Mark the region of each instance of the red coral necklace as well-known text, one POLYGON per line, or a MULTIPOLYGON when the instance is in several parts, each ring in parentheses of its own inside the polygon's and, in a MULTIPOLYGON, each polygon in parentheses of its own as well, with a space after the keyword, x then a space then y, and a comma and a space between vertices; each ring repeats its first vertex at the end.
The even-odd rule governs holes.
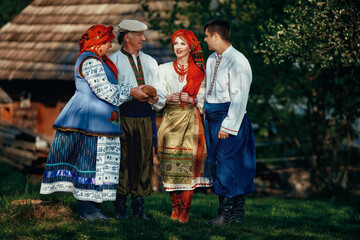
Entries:
POLYGON ((179 76, 179 82, 183 82, 185 78, 186 73, 187 74, 189 67, 184 65, 182 65, 177 63, 177 59, 176 58, 173 62, 173 66, 175 70, 175 71, 179 76))

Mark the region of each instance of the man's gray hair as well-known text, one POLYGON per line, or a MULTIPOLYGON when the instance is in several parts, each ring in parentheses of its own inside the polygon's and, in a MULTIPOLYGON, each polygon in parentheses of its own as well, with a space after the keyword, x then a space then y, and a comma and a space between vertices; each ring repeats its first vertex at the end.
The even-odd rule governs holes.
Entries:
POLYGON ((132 34, 128 31, 123 31, 125 32, 119 32, 117 36, 118 43, 121 45, 123 45, 124 41, 124 38, 127 33, 131 39, 133 38, 132 34))

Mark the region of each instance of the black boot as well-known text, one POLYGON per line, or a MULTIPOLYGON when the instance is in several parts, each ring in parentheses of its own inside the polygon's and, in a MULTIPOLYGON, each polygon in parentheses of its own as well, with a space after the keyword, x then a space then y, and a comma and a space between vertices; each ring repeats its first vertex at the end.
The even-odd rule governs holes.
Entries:
POLYGON ((84 201, 78 200, 78 218, 82 220, 88 221, 92 221, 97 220, 95 216, 92 214, 91 205, 89 201, 84 201))
POLYGON ((224 199, 224 196, 220 196, 219 194, 218 198, 219 204, 218 215, 222 214, 221 213, 221 206, 224 199))
POLYGON ((126 203, 127 201, 127 197, 128 196, 124 195, 117 194, 116 199, 113 203, 114 207, 115 207, 115 211, 116 219, 127 219, 128 217, 127 211, 127 207, 126 203))
POLYGON ((218 216, 215 218, 205 223, 208 226, 224 226, 229 224, 234 221, 234 217, 233 200, 232 198, 223 197, 219 196, 220 207, 218 211, 218 216))
POLYGON ((131 196, 131 201, 132 215, 136 217, 138 217, 144 220, 149 220, 145 214, 144 211, 144 197, 138 196, 137 197, 131 196))
POLYGON ((97 220, 108 220, 111 219, 102 213, 100 207, 100 203, 92 202, 90 202, 91 209, 91 213, 96 219, 97 220))
POLYGON ((243 223, 244 221, 244 216, 245 212, 244 208, 245 204, 245 199, 244 195, 239 195, 233 198, 234 218, 236 219, 234 221, 237 223, 243 223))

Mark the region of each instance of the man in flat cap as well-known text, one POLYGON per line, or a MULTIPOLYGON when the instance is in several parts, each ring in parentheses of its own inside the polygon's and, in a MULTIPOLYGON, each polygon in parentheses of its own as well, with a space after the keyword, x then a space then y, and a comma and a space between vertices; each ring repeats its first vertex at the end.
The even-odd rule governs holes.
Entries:
MULTIPOLYGON (((116 199, 114 203, 116 215, 116 219, 128 219, 126 201, 129 194, 131 195, 131 201, 132 215, 144 219, 148 219, 144 213, 144 197, 150 195, 152 191, 151 180, 153 176, 153 147, 156 140, 156 115, 152 105, 156 104, 160 100, 166 99, 166 91, 163 87, 155 86, 158 94, 154 97, 150 97, 146 94, 140 96, 136 96, 129 101, 121 105, 120 109, 121 115, 121 128, 124 134, 121 138, 121 155, 119 181, 116 199)), ((155 59, 141 51, 143 42, 145 41, 144 31, 149 28, 143 23, 136 20, 124 20, 118 24, 118 41, 122 48, 109 56, 115 64, 118 70, 118 82, 131 84, 134 87, 146 85, 153 85, 153 77, 158 69, 158 65, 155 59)))

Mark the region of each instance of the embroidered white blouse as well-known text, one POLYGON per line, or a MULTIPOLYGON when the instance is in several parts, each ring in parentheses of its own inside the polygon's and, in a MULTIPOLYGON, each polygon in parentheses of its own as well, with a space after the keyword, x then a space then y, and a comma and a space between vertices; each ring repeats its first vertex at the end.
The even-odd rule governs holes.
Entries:
MULTIPOLYGON (((170 95, 176 92, 181 92, 181 91, 186 84, 187 83, 186 78, 186 74, 183 82, 179 82, 179 76, 174 69, 173 64, 173 62, 169 62, 159 66, 158 72, 155 77, 156 85, 165 87, 166 89, 166 93, 165 98, 159 98, 159 101, 154 105, 156 110, 160 110, 165 106, 166 102, 166 95, 170 95)), ((203 113, 204 96, 205 90, 204 86, 205 80, 205 78, 201 84, 200 88, 196 97, 197 104, 196 105, 201 113, 203 113)), ((174 103, 171 102, 167 104, 181 104, 179 103, 174 103)))
POLYGON ((206 65, 206 87, 205 100, 209 103, 225 103, 230 102, 230 106, 226 118, 222 121, 221 130, 228 133, 236 136, 241 125, 243 118, 246 113, 246 109, 252 77, 252 71, 249 62, 246 57, 231 45, 231 46, 224 51, 218 69, 216 77, 211 94, 209 96, 208 92, 213 79, 215 65, 218 58, 216 51, 208 58, 206 65))

